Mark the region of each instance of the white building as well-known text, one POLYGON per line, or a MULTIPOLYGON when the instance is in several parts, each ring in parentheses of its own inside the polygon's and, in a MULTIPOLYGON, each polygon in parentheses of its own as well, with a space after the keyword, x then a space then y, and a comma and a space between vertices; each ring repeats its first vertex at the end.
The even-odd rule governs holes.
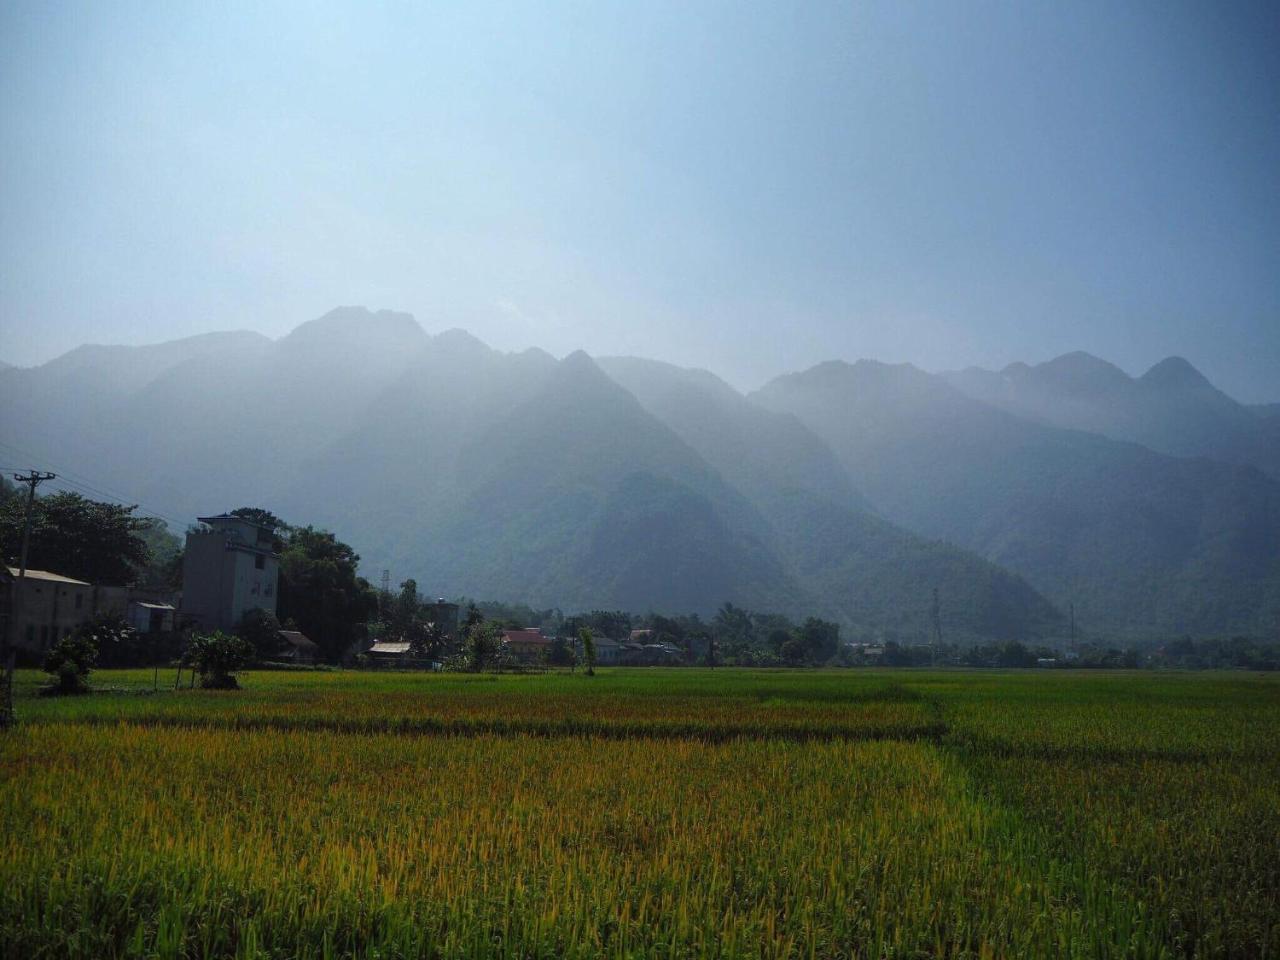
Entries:
POLYGON ((276 614, 279 556, 273 550, 274 537, 271 530, 246 519, 225 514, 219 516, 198 518, 204 528, 187 534, 183 571, 182 614, 191 617, 202 629, 232 630, 239 626, 244 614, 250 610, 261 609, 276 614))

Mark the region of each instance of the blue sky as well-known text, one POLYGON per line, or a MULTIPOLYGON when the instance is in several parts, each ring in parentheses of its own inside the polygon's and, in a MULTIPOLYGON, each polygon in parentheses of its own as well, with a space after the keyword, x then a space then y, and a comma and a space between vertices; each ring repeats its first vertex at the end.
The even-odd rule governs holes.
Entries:
POLYGON ((340 303, 410 310, 431 332, 461 325, 499 347, 638 354, 707 367, 745 388, 830 357, 912 361, 928 369, 1042 360, 1074 348, 1095 352, 1136 373, 1170 353, 1184 355, 1241 400, 1280 400, 1280 6, 1220 3, 556 4, 310 4, 5 4, 0 10, 0 359, 34 364, 82 342, 150 342, 214 329, 251 328, 276 336, 340 303))

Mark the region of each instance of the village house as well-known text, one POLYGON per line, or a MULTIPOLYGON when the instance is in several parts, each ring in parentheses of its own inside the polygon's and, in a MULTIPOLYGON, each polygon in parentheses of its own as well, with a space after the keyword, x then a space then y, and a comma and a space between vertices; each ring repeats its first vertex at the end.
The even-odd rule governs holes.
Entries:
POLYGON ((515 660, 525 663, 538 663, 544 660, 552 645, 554 640, 543 635, 540 628, 525 628, 521 629, 503 629, 503 645, 508 654, 515 660))
POLYGON ((606 637, 601 637, 593 639, 595 647, 597 664, 606 665, 613 665, 620 662, 624 645, 620 642, 606 637))
POLYGON ((224 515, 198 518, 203 528, 187 533, 183 570, 182 614, 206 630, 219 629, 231 632, 239 626, 246 612, 257 608, 275 614, 277 608, 278 556, 274 551, 274 535, 270 529, 240 517, 224 515))
POLYGON ((281 645, 281 651, 273 658, 285 663, 308 664, 313 664, 317 662, 319 654, 319 646, 299 630, 279 630, 276 635, 281 645))
POLYGON ((3 583, 3 605, 0 609, 11 643, 25 654, 41 658, 54 643, 94 617, 95 589, 90 583, 45 570, 27 569, 25 585, 19 583, 19 567, 5 567, 0 579, 3 583))
POLYGON ((163 633, 174 631, 176 624, 176 609, 173 604, 149 600, 128 600, 126 621, 139 634, 163 633))
POLYGON ((173 606, 150 594, 140 597, 129 587, 97 585, 51 571, 29 568, 26 572, 25 599, 19 603, 19 567, 0 567, 0 629, 6 630, 10 640, 27 661, 39 661, 53 644, 70 634, 82 624, 111 615, 122 617, 139 633, 163 632, 175 629, 173 606))

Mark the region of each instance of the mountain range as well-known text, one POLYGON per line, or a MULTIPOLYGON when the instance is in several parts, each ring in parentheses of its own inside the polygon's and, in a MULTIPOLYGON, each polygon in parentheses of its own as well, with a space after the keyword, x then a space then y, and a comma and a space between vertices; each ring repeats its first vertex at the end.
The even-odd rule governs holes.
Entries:
POLYGON ((753 609, 834 618, 854 635, 926 639, 935 588, 947 639, 1030 639, 1065 635, 1071 606, 1085 635, 1141 637, 1180 633, 1274 633, 1280 618, 1280 490, 1269 433, 1280 421, 1273 409, 1235 405, 1183 362, 1167 362, 1138 380, 1079 354, 1038 366, 930 375, 909 366, 831 363, 779 378, 747 397, 710 373, 637 358, 498 352, 458 329, 429 336, 408 314, 348 307, 302 325, 278 341, 245 332, 211 334, 148 347, 82 347, 37 368, 0 368, 1 449, 5 462, 54 469, 86 493, 134 501, 180 525, 240 505, 264 506, 291 521, 326 526, 357 548, 370 575, 386 567, 431 593, 476 596, 550 606, 710 613, 725 600, 753 609))

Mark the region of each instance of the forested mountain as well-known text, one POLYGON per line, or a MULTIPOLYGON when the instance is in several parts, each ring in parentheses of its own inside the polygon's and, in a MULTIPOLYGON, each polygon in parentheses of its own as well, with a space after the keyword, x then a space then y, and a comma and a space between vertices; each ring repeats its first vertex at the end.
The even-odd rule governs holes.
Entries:
POLYGON ((926 636, 932 589, 939 587, 949 635, 960 637, 1035 637, 1058 630, 1062 615, 1019 578, 957 548, 921 540, 875 516, 829 448, 794 419, 762 410, 713 377, 655 365, 652 389, 611 360, 613 378, 583 353, 558 361, 542 351, 500 354, 459 330, 428 336, 408 315, 343 307, 275 342, 253 335, 215 335, 147 348, 82 348, 41 368, 0 373, 8 455, 22 455, 179 521, 246 503, 264 505, 287 519, 330 526, 360 550, 370 576, 386 565, 396 578, 412 576, 430 593, 497 597, 547 605, 711 612, 725 600, 753 609, 835 618, 849 628, 916 639, 926 636), (683 399, 678 386, 687 378, 694 385, 683 399))
MULTIPOLYGON (((752 398, 771 409, 791 413, 832 446, 856 484, 890 519, 920 534, 946 538, 1021 574, 1060 606, 1073 602, 1086 629, 1129 633, 1238 631, 1270 634, 1280 622, 1280 485, 1252 467, 1165 456, 1135 444, 1033 422, 967 396, 942 379, 910 367, 862 361, 854 365, 834 361, 774 380, 752 398)), ((1095 366, 1091 394, 1113 375, 1095 366)))
MULTIPOLYGON (((726 600, 747 608, 836 619, 851 632, 916 641, 929 636, 932 591, 938 589, 948 639, 1062 636, 1066 605, 1075 601, 1082 627, 1099 635, 1273 631, 1280 608, 1279 486, 1251 467, 1169 457, 1134 444, 1049 425, 1038 415, 1010 413, 910 367, 832 363, 780 379, 748 398, 710 374, 646 360, 497 352, 460 330, 428 335, 409 315, 342 307, 276 341, 248 333, 214 334, 147 348, 84 347, 36 369, 0 369, 1 448, 7 461, 58 470, 87 492, 119 496, 183 525, 200 515, 246 504, 265 506, 287 520, 328 526, 357 548, 371 577, 387 566, 397 581, 412 576, 430 594, 482 596, 549 606, 709 613, 726 600)), ((1079 389, 1089 397, 1131 389, 1103 365, 1088 364, 1079 389)), ((1266 422, 1266 411, 1241 407, 1254 422, 1266 422)))
POLYGON ((795 417, 754 404, 710 373, 637 358, 602 358, 599 365, 749 498, 769 525, 770 542, 803 584, 829 602, 841 619, 912 639, 929 633, 929 603, 935 587, 950 625, 1009 638, 1033 623, 1039 633, 1062 629, 1062 616, 1016 576, 953 545, 916 536, 880 517, 856 488, 830 447, 795 417))
POLYGON ((1175 456, 1204 456, 1230 463, 1252 464, 1280 480, 1280 420, 1258 416, 1258 410, 1236 402, 1215 387, 1183 357, 1169 357, 1134 379, 1116 367, 1086 353, 1071 353, 1035 366, 1016 362, 998 372, 975 368, 941 374, 946 381, 968 395, 1021 416, 1052 425, 1093 432, 1116 439, 1129 440, 1175 456))

